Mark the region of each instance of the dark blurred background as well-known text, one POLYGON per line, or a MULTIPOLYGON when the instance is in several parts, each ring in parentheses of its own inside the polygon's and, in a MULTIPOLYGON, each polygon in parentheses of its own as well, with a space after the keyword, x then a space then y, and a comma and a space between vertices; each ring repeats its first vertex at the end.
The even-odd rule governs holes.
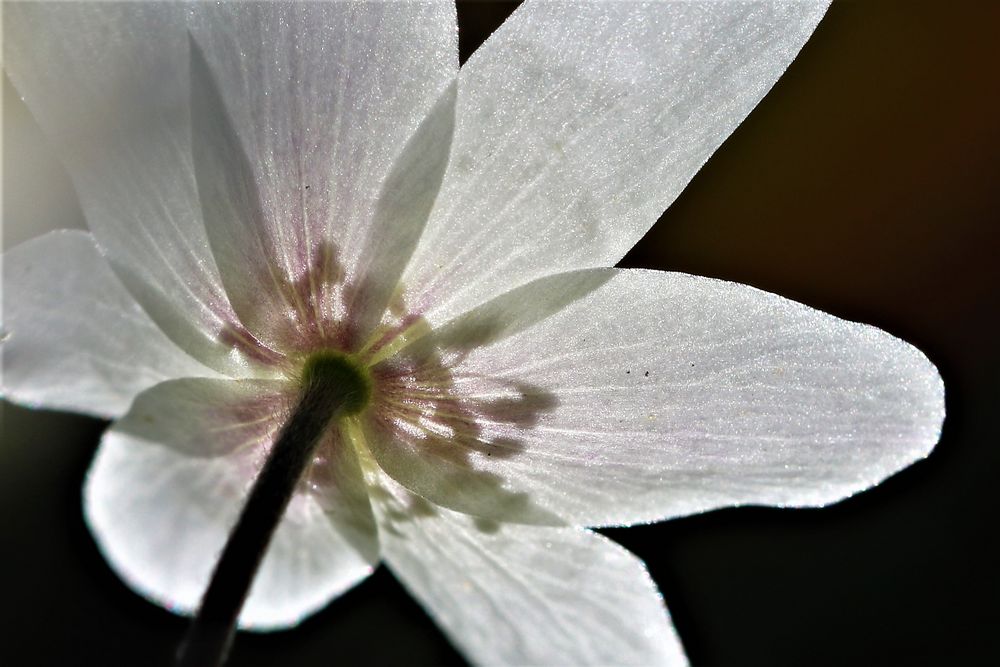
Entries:
MULTIPOLYGON (((778 84, 621 265, 688 272, 748 283, 849 319, 874 324, 920 347, 939 366, 947 388, 948 415, 941 443, 931 457, 866 493, 824 510, 737 509, 642 527, 605 531, 645 560, 666 599, 693 663, 722 665, 942 663, 979 665, 998 653, 998 540, 1000 354, 997 347, 1000 209, 1000 4, 991 0, 837 0, 815 35, 778 84)), ((80 488, 105 423, 70 415, 30 411, 4 404, 0 456, 0 663, 7 665, 165 665, 186 623, 139 598, 117 579, 99 555, 81 518, 80 488)), ((239 636, 231 665, 463 664, 428 617, 383 568, 293 632, 239 636)), ((81 224, 66 178, 37 147, 41 137, 5 79, 3 138, 5 247, 52 226, 81 224)), ((463 61, 503 20, 513 3, 460 3, 460 35, 463 61)))

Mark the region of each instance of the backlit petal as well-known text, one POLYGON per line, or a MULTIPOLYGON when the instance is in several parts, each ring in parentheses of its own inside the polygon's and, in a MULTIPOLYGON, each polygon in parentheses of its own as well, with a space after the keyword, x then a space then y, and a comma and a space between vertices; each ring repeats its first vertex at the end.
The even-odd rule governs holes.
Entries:
POLYGON ((448 320, 497 295, 543 275, 580 268, 613 265, 644 234, 721 143, 745 117, 788 66, 823 15, 828 2, 795 0, 754 2, 525 2, 463 66, 459 79, 456 124, 451 158, 436 205, 404 280, 409 304, 435 324, 448 320))
POLYGON ((4 68, 70 172, 90 227, 121 281, 165 332, 187 352, 216 369, 236 376, 249 372, 241 358, 230 354, 232 345, 222 333, 236 327, 236 317, 228 303, 204 232, 191 159, 188 89, 188 40, 185 11, 198 12, 205 3, 79 3, 25 2, 4 7, 4 68))
POLYGON ((453 97, 446 89, 458 71, 454 6, 449 3, 317 3, 213 4, 193 20, 192 105, 195 162, 209 240, 233 306, 254 334, 272 345, 288 344, 288 337, 305 336, 343 343, 344 335, 336 330, 372 262, 391 290, 411 252, 437 189, 448 153, 453 97), (392 166, 429 111, 444 94, 444 113, 429 131, 430 140, 421 141, 402 159, 407 173, 388 180, 392 166), (378 206, 400 199, 389 215, 377 215, 378 206), (427 162, 428 177, 421 176, 422 162, 427 162))
POLYGON ((641 561, 618 545, 585 529, 533 527, 509 524, 483 524, 467 516, 430 506, 390 483, 376 505, 387 564, 454 642, 477 665, 681 665, 687 663, 661 597, 641 561))
POLYGON ((89 232, 65 230, 53 232, 15 247, 3 256, 2 388, 5 399, 32 406, 77 411, 111 419, 124 413, 135 395, 155 384, 171 378, 186 376, 216 376, 215 372, 191 358, 170 341, 128 293, 100 255, 89 232))
POLYGON ((388 474, 434 503, 482 516, 515 520, 477 481, 487 476, 500 498, 520 497, 527 507, 548 509, 575 525, 607 525, 653 521, 729 505, 752 504, 815 506, 831 503, 869 487, 928 454, 937 441, 944 414, 943 387, 936 369, 917 349, 875 328, 841 320, 783 298, 737 284, 673 273, 600 269, 546 278, 502 296, 414 344, 408 354, 418 363, 432 353, 447 370, 449 399, 439 411, 428 401, 423 423, 450 425, 453 414, 470 415, 476 427, 449 449, 424 440, 372 438, 371 450, 388 474), (585 282, 598 285, 548 318, 538 319, 533 304, 565 301, 561 296, 585 282))
MULTIPOLYGON (((118 574, 136 590, 177 613, 189 613, 197 606, 218 556, 273 439, 294 399, 285 382, 183 379, 158 385, 138 397, 132 410, 106 434, 88 476, 85 491, 85 515, 99 546, 118 574)), ((274 629, 295 624, 367 576, 378 559, 377 535, 371 508, 354 451, 333 433, 320 447, 317 457, 278 527, 239 619, 243 627, 274 629)))

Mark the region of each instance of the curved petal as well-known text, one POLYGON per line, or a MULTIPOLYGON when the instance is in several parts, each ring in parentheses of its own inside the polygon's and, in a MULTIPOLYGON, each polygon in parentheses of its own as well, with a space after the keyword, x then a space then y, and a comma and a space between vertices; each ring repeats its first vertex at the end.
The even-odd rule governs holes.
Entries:
POLYGON ((31 406, 76 411, 111 419, 124 413, 136 394, 155 384, 171 378, 186 376, 216 376, 215 372, 195 361, 172 343, 125 290, 98 251, 90 234, 83 231, 56 231, 17 246, 3 255, 3 271, 2 372, 0 379, 4 398, 31 406))
POLYGON ((357 290, 372 258, 369 246, 383 244, 387 235, 406 246, 392 253, 378 252, 373 261, 394 263, 377 268, 393 277, 392 287, 412 249, 437 190, 449 148, 451 105, 447 87, 457 73, 457 46, 453 3, 315 3, 213 4, 193 20, 192 107, 195 164, 208 235, 233 307, 254 334, 274 346, 297 334, 336 340, 345 335, 335 330, 352 298, 348 285, 357 290), (411 169, 415 160, 428 161, 429 178, 388 182, 391 191, 379 193, 395 162, 432 106, 444 94, 443 129, 430 132, 431 141, 417 142, 420 155, 402 161, 411 169), (404 216, 377 216, 376 206, 386 197, 405 197, 404 216))
POLYGON ((252 372, 239 355, 231 354, 238 322, 227 300, 206 237, 197 196, 190 146, 187 12, 201 12, 201 3, 61 3, 25 2, 4 7, 4 68, 70 172, 90 227, 119 278, 168 336, 200 361, 231 376, 252 372))
POLYGON ((788 66, 825 12, 827 0, 754 2, 525 2, 463 66, 459 79, 456 124, 451 158, 438 199, 404 279, 412 307, 433 323, 442 323, 509 289, 550 273, 615 264, 655 221, 720 144, 745 117, 788 66))
MULTIPOLYGON (((100 548, 117 573, 136 591, 177 613, 190 613, 197 607, 215 563, 290 402, 287 384, 275 381, 178 380, 158 385, 137 398, 133 409, 106 434, 88 476, 84 493, 86 518, 100 548)), ((378 558, 377 534, 365 484, 352 449, 335 433, 322 447, 299 493, 293 499, 274 536, 240 617, 240 626, 261 630, 277 629, 297 623, 370 574, 378 558)))
POLYGON ((426 505, 388 480, 385 493, 376 504, 387 565, 473 663, 487 665, 683 665, 687 662, 661 597, 642 562, 617 544, 585 529, 533 527, 509 524, 486 525, 467 516, 426 505))
POLYGON ((517 521, 509 512, 496 511, 476 479, 489 474, 503 494, 525 494, 532 505, 550 510, 572 524, 592 526, 646 522, 738 504, 812 506, 828 504, 869 487, 928 454, 938 439, 944 414, 943 385, 935 368, 917 349, 872 327, 840 320, 797 303, 741 285, 674 273, 597 269, 541 279, 482 306, 404 351, 417 366, 435 354, 448 375, 448 401, 422 404, 421 422, 428 431, 453 428, 453 414, 479 425, 466 440, 453 438, 449 449, 387 437, 371 439, 370 447, 379 464, 401 483, 435 503, 481 516, 517 521), (558 303, 569 286, 586 282, 599 285, 548 318, 524 317, 539 302, 558 303), (509 323, 485 336, 492 322, 509 323), (433 483, 445 474, 453 482, 445 486, 433 483))

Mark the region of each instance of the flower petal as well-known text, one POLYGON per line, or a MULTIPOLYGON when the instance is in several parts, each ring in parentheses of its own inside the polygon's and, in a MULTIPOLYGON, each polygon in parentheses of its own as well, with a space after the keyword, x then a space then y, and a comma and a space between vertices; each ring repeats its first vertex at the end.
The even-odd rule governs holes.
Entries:
POLYGON ((737 284, 673 273, 597 269, 541 279, 484 305, 413 345, 408 353, 418 364, 430 354, 441 356, 440 366, 448 369, 450 399, 438 415, 430 402, 423 422, 449 424, 450 414, 468 414, 479 425, 468 440, 454 439, 450 449, 383 437, 371 439, 370 447, 378 463, 399 482, 436 504, 490 518, 519 520, 493 503, 476 479, 488 474, 502 495, 526 495, 531 506, 550 510, 572 524, 593 526, 653 521, 730 505, 751 504, 814 506, 831 503, 871 486, 928 454, 939 436, 944 413, 943 386, 936 369, 917 349, 872 327, 844 321, 780 297, 737 284), (536 302, 556 302, 577 283, 595 283, 599 286, 544 320, 533 314, 536 302))
MULTIPOLYGON (((288 384, 275 381, 185 379, 160 384, 138 397, 132 410, 105 435, 85 486, 85 514, 98 545, 117 573, 137 591, 176 613, 191 613, 200 601, 211 572, 289 404, 288 384)), ((364 482, 353 450, 335 434, 323 445, 299 493, 293 499, 274 536, 240 618, 240 626, 266 630, 294 625, 367 576, 378 559, 377 533, 364 482)))
POLYGON ((192 106, 195 164, 209 238, 233 307, 255 335, 274 345, 295 334, 338 339, 338 332, 322 330, 344 320, 350 294, 373 260, 395 283, 424 223, 446 163, 450 138, 452 96, 446 89, 458 71, 454 7, 451 3, 318 3, 217 4, 199 15, 193 23, 192 106), (388 179, 392 167, 426 115, 443 93, 445 110, 428 133, 432 141, 421 141, 403 161, 409 170, 425 161, 430 177, 388 179), (376 207, 386 197, 402 199, 404 216, 377 216, 376 207), (387 235, 405 248, 385 253, 387 235), (371 244, 381 249, 372 259, 371 244), (391 189, 379 197, 383 183, 391 189))
POLYGON ((450 162, 435 208, 404 278, 409 303, 432 323, 442 323, 509 289, 554 272, 615 264, 655 221, 720 144, 746 116, 787 67, 822 17, 827 0, 742 2, 525 2, 463 66, 459 80, 455 131, 450 162))
POLYGON ((423 503, 390 482, 376 505, 387 564, 467 657, 477 664, 544 665, 681 665, 687 662, 662 599, 641 561, 612 541, 585 529, 532 527, 510 524, 485 525, 469 517, 423 503))
POLYGON ((191 159, 188 90, 188 38, 184 12, 199 12, 200 2, 186 7, 181 3, 60 3, 26 2, 4 7, 4 68, 70 172, 91 229, 122 282, 171 339, 202 362, 228 374, 239 375, 248 372, 240 358, 231 354, 232 343, 220 334, 238 323, 226 299, 203 227, 191 159))
POLYGON ((2 390, 4 398, 31 406, 77 411, 111 419, 125 413, 135 394, 161 381, 180 376, 215 376, 215 372, 192 359, 167 339, 120 283, 98 251, 90 234, 83 231, 56 231, 17 246, 3 256, 3 297, 2 348, 3 360, 2 390))

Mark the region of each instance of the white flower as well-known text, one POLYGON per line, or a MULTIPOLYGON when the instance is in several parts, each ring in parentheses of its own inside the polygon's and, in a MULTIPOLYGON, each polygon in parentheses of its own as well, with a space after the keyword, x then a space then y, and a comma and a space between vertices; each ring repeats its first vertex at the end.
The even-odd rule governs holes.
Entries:
POLYGON ((740 285, 676 274, 611 269, 776 80, 820 20, 827 2, 526 3, 458 73, 454 7, 438 4, 13 4, 5 7, 5 67, 69 168, 93 233, 57 232, 25 244, 5 255, 4 396, 18 402, 114 418, 87 480, 87 520, 109 562, 135 590, 179 613, 192 611, 267 447, 296 399, 302 365, 315 351, 341 350, 369 369, 373 391, 368 409, 331 429, 276 535, 240 620, 243 626, 269 630, 294 624, 361 580, 382 559, 474 662, 675 664, 684 658, 659 594, 638 559, 588 528, 647 522, 738 504, 823 505, 865 489, 927 454, 939 436, 944 394, 938 373, 919 351, 888 335, 740 285))

